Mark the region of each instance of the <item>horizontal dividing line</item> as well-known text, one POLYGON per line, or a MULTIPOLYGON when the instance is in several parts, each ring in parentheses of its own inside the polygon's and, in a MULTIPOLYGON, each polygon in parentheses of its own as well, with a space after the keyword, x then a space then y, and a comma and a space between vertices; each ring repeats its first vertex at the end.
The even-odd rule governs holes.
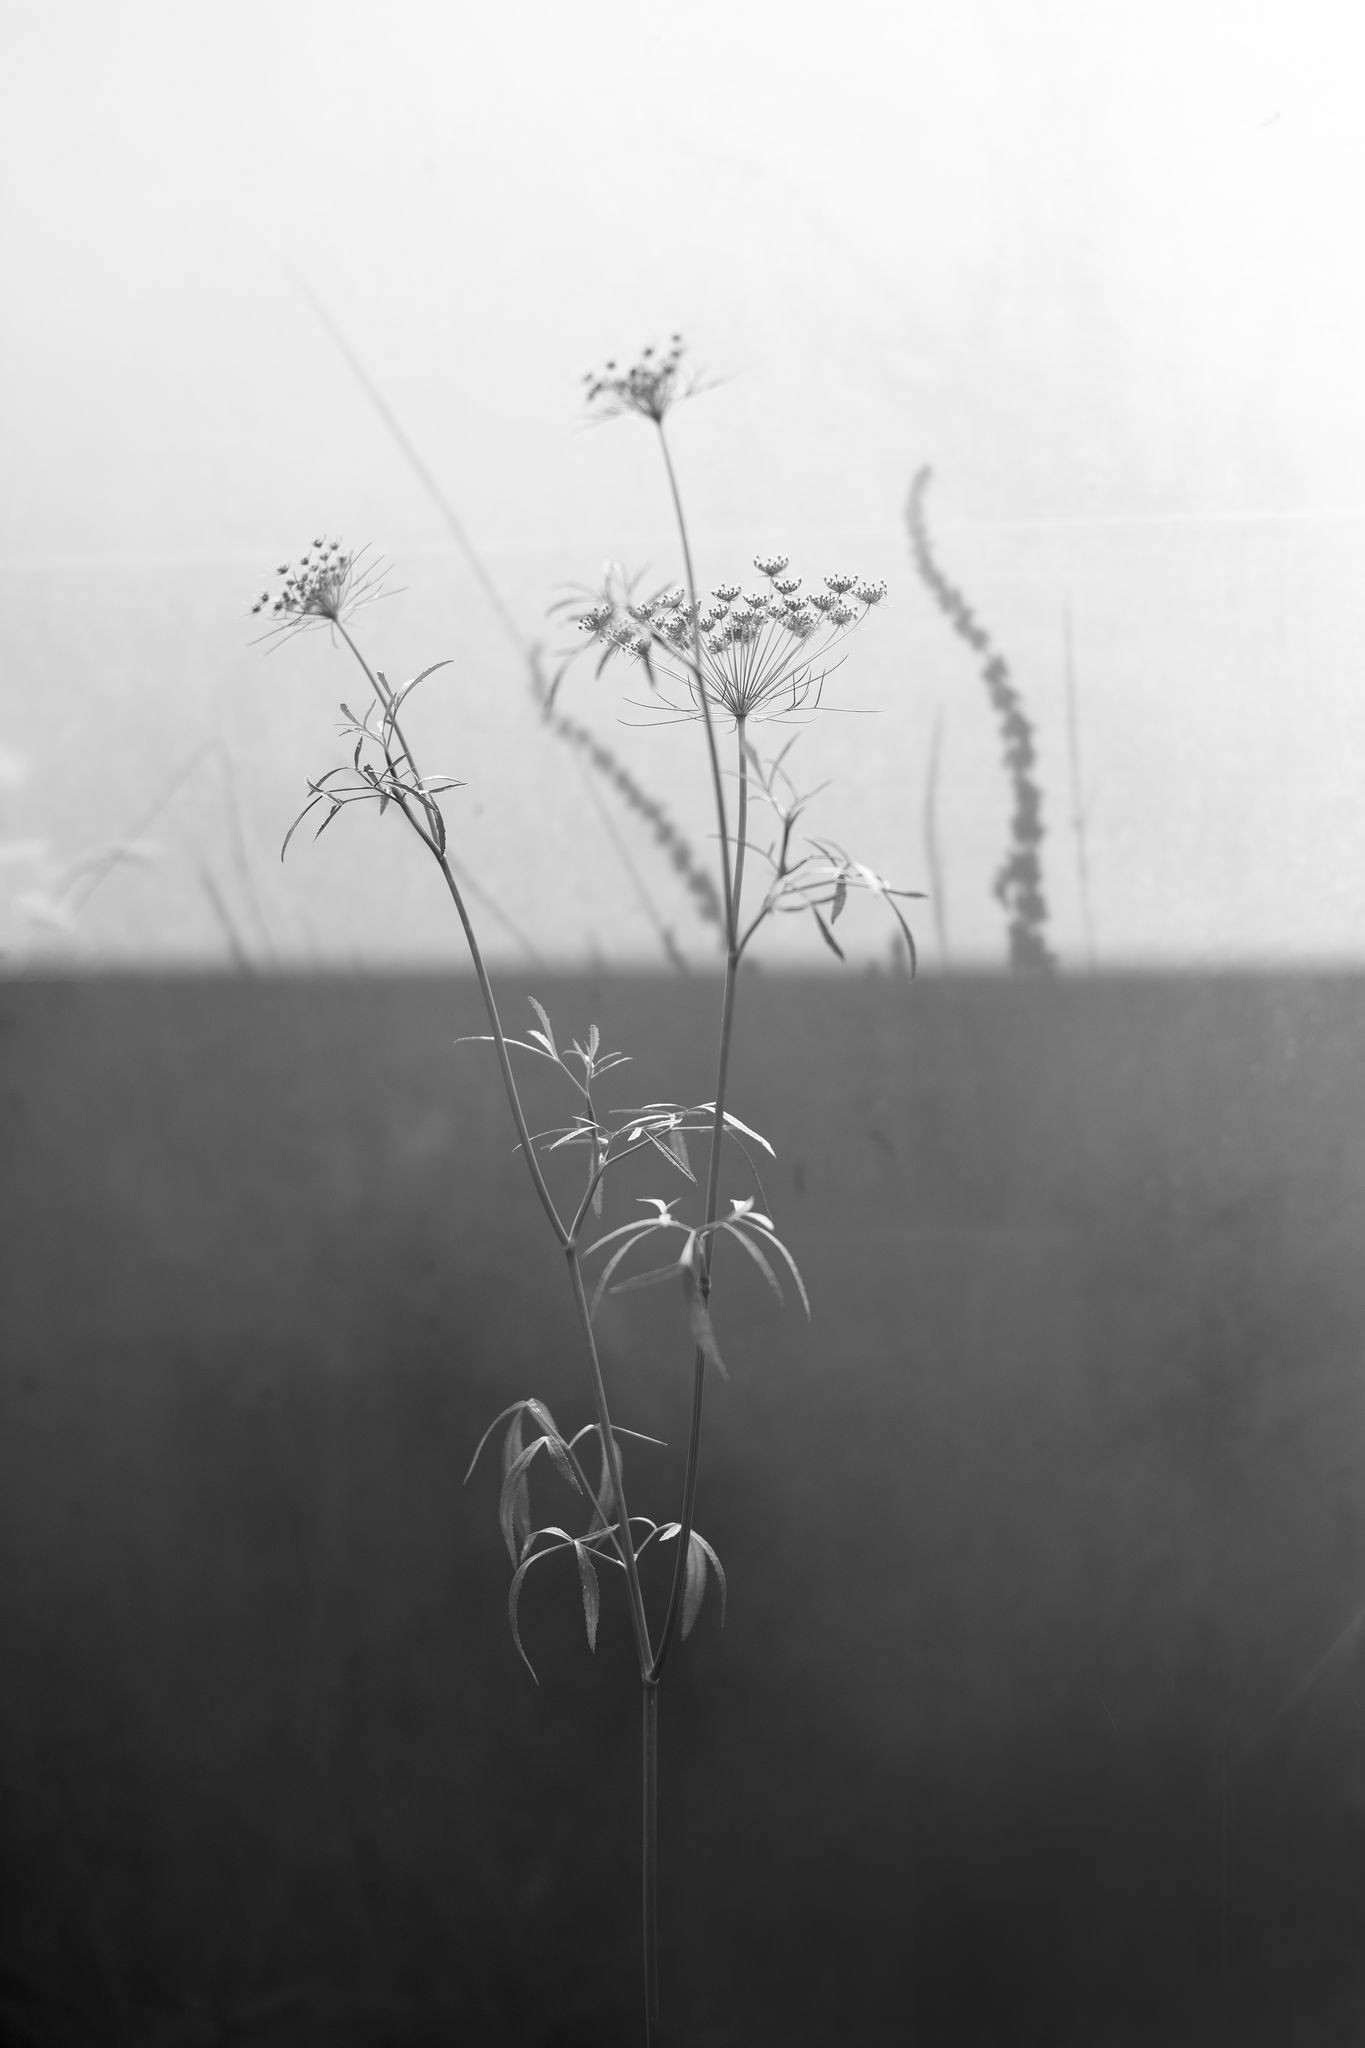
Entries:
MULTIPOLYGON (((946 534, 1111 530, 1208 529, 1250 527, 1333 527, 1365 523, 1365 508, 1308 507, 1290 510, 1254 509, 1238 512, 1103 513, 983 518, 934 518, 935 532, 946 534)), ((0 572, 15 575, 64 570, 119 571, 206 567, 250 570, 250 578, 271 575, 279 556, 279 547, 270 549, 166 553, 13 555, 0 558, 0 572)), ((904 539, 900 520, 884 524, 781 525, 783 537, 795 543, 815 536, 825 541, 904 539)), ((483 557, 534 563, 539 557, 565 554, 565 542, 483 542, 483 557)), ((463 559, 452 542, 399 542, 383 550, 385 560, 401 565, 403 559, 463 559)), ((730 543, 751 546, 755 529, 712 529, 706 540, 711 553, 730 543)))

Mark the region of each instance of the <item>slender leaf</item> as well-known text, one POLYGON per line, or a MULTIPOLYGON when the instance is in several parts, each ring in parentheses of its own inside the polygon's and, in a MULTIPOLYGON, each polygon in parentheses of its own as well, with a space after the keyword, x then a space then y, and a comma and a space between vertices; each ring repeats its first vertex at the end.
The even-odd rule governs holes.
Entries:
POLYGON ((547 1450, 556 1467, 577 1493, 583 1491, 562 1435, 545 1405, 536 1399, 530 1399, 526 1404, 527 1410, 546 1431, 545 1441, 547 1450))
POLYGON ((523 1407, 526 1403, 519 1401, 504 1408, 483 1433, 462 1483, 466 1484, 472 1475, 484 1447, 498 1425, 523 1407))
POLYGON ((543 1436, 537 1438, 528 1446, 511 1459, 505 1470, 499 1501, 498 1514, 499 1526, 512 1563, 516 1565, 522 1553, 517 1540, 517 1509, 519 1495, 526 1486, 525 1474, 547 1440, 543 1436))
POLYGON ((811 1308, 808 1294, 803 1280, 793 1256, 774 1230, 770 1228, 763 1235, 763 1243, 778 1253, 785 1261, 792 1274, 808 1319, 811 1317, 811 1308))
MULTIPOLYGON (((599 1489, 595 1503, 597 1511, 604 1523, 609 1521, 617 1503, 616 1487, 609 1454, 607 1434, 597 1425, 601 1454, 601 1476, 599 1489)), ((621 1454, 617 1446, 618 1459, 621 1454)))
POLYGON ((510 1584, 508 1602, 509 1619, 516 1648, 536 1684, 539 1680, 521 1642, 518 1620, 518 1605, 523 1582, 531 1567, 557 1551, 572 1547, 575 1540, 563 1531, 555 1529, 536 1531, 536 1535, 553 1533, 562 1536, 564 1540, 547 1550, 534 1552, 526 1556, 516 1570, 510 1584))
POLYGON ((322 800, 319 796, 315 795, 304 807, 291 825, 282 843, 280 859, 283 863, 290 842, 299 826, 318 802, 322 800))
POLYGON ((595 1315, 613 1273, 633 1248, 643 1237, 653 1234, 659 1226, 652 1223, 635 1226, 633 1234, 626 1243, 620 1245, 604 1268, 600 1276, 590 1304, 590 1318, 595 1315))
POLYGON ((822 937, 829 948, 843 962, 846 957, 842 948, 825 922, 821 917, 818 909, 811 904, 811 913, 822 937))
POLYGON ((587 1635, 590 1651, 595 1651, 597 1629, 600 1610, 600 1591, 596 1572, 589 1552, 581 1541, 576 1541, 574 1547, 580 1573, 587 1635))
POLYGON ((724 1627, 727 1599, 727 1586, 726 1577, 718 1555, 712 1546, 694 1529, 691 1533, 691 1543, 699 1547, 709 1561, 719 1581, 721 1596, 721 1626, 724 1627))
POLYGON ((549 1045, 552 1056, 558 1061, 560 1057, 555 1042, 553 1028, 547 1013, 541 1004, 533 996, 529 1000, 539 1019, 549 1045))
POLYGON ((681 1624, 681 1637, 686 1638, 694 1625, 703 1602, 706 1590, 707 1562, 705 1551, 696 1539, 694 1531, 689 1539, 688 1552, 686 1561, 681 1624))
POLYGON ((609 1290, 614 1296, 643 1289, 676 1278, 679 1270, 678 1261, 671 1261, 665 1265, 647 1270, 617 1283, 609 1290))
POLYGON ((660 1213, 650 1219, 637 1219, 619 1226, 599 1237, 587 1249, 588 1254, 595 1253, 614 1240, 631 1235, 642 1234, 662 1228, 684 1228, 682 1224, 668 1213, 669 1207, 657 1198, 640 1198, 655 1204, 660 1213))
POLYGON ((417 687, 433 673, 446 666, 452 665, 452 658, 447 658, 425 669, 400 689, 392 698, 387 721, 391 724, 407 698, 417 687))
POLYGON ((675 1130, 669 1133, 666 1139, 661 1138, 652 1131, 646 1130, 645 1136, 649 1144, 665 1158, 670 1167, 682 1173, 687 1179, 695 1184, 695 1177, 686 1158, 685 1148, 681 1144, 681 1134, 675 1130))
MULTIPOLYGON (((682 1635, 686 1638, 697 1617, 705 1595, 708 1563, 715 1571, 721 1587, 721 1625, 724 1626, 728 1590, 725 1574, 717 1554, 711 1544, 694 1529, 690 1532, 687 1563, 685 1569, 682 1617, 682 1635)), ((681 1523, 671 1522, 653 1530, 646 1543, 656 1537, 662 1543, 675 1540, 681 1532, 681 1523)))
POLYGON ((742 1230, 728 1222, 720 1226, 746 1251, 756 1264, 779 1302, 784 1302, 782 1290, 772 1266, 759 1250, 757 1246, 742 1230))
MULTIPOLYGON (((768 1140, 759 1133, 746 1125, 727 1110, 723 1114, 723 1120, 727 1129, 737 1131, 759 1144, 772 1158, 776 1157, 773 1147, 768 1140)), ((714 1114, 715 1104, 711 1102, 698 1105, 700 1109, 714 1114)))
MULTIPOLYGON (((513 1532, 517 1540, 517 1555, 524 1553, 531 1531, 529 1482, 524 1472, 514 1494, 512 1517, 513 1532)), ((513 1414, 504 1442, 502 1460, 504 1478, 524 1450, 523 1418, 525 1410, 519 1405, 513 1414)))

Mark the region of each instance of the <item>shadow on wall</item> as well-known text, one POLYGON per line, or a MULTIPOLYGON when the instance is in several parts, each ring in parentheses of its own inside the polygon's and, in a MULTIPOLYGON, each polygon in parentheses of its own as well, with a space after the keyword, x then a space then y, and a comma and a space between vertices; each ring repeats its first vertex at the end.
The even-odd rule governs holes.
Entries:
MULTIPOLYGON (((814 1322, 776 1307, 753 1272, 720 1269, 717 1324, 733 1378, 711 1392, 698 1517, 730 1573, 728 1627, 709 1602, 664 1691, 664 1980, 696 2043, 1154 2043, 1357 2041, 1365 2024, 1365 1654, 1346 1626, 1365 1602, 1365 1105, 1362 984, 1352 980, 802 981, 753 976, 732 1101, 778 1148, 765 1193, 811 1287, 814 1322)), ((634 2039, 636 1684, 623 1607, 607 1598, 596 1659, 584 1645, 573 1568, 532 1576, 521 1611, 538 1690, 512 1650, 492 1471, 458 1484, 482 1428, 511 1399, 538 1393, 566 1425, 587 1419, 557 1256, 514 1154, 487 1047, 452 1044, 482 1024, 470 982, 69 981, 0 987, 3 1123, 0 1702, 4 1814, 0 1984, 9 2042, 610 2043, 634 2039)), ((714 992, 685 982, 539 983, 555 1021, 637 1054, 621 1099, 707 1088, 714 992)), ((629 1453, 640 1508, 672 1515, 691 1367, 671 1289, 606 1301, 600 1327, 621 1422, 671 1440, 629 1453)))

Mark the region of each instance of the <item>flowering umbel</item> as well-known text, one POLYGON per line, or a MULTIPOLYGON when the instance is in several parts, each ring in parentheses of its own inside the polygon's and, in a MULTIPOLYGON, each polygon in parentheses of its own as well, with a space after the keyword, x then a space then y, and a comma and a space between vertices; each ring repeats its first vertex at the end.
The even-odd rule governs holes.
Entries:
POLYGON ((383 595, 384 567, 380 560, 367 561, 368 548, 353 552, 343 548, 337 540, 314 539, 312 549, 294 564, 280 563, 275 574, 282 580, 276 592, 263 591, 251 608, 253 614, 266 613, 271 623, 265 638, 284 637, 313 625, 339 625, 358 609, 383 595))
POLYGON ((885 599, 887 585, 844 573, 824 577, 824 587, 802 594, 800 577, 788 574, 787 556, 756 556, 753 563, 768 587, 746 592, 735 582, 715 587, 706 605, 691 601, 683 587, 668 588, 647 599, 635 600, 621 571, 611 567, 599 601, 572 614, 580 632, 604 649, 598 670, 619 653, 640 662, 666 706, 684 716, 700 713, 703 689, 710 704, 740 724, 759 716, 785 716, 817 707, 830 664, 823 657, 885 599))
POLYGON ((632 412, 659 425, 672 405, 696 391, 695 383, 683 387, 681 364, 686 349, 681 334, 673 334, 667 352, 660 353, 652 347, 644 348, 636 362, 623 372, 614 360, 609 360, 602 370, 584 374, 587 403, 601 419, 632 412))

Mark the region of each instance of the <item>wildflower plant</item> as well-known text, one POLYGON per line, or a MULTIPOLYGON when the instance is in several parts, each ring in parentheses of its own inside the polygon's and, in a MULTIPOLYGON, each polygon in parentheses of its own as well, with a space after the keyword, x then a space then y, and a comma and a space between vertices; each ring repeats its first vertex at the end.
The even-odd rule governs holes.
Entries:
POLYGON ((717 828, 719 916, 726 950, 714 1089, 708 1101, 611 1102, 627 1055, 606 1049, 596 1023, 582 1039, 561 1040, 547 1011, 532 997, 536 1023, 520 1037, 506 1033, 453 857, 442 800, 461 785, 452 776, 422 773, 405 729, 409 697, 446 663, 396 686, 368 660, 349 629, 353 611, 379 593, 373 574, 334 542, 300 561, 275 599, 260 599, 285 634, 313 624, 330 626, 358 662, 371 695, 361 714, 341 705, 349 760, 308 781, 309 798, 285 838, 285 850, 304 819, 320 811, 319 834, 348 806, 363 802, 401 817, 436 865, 462 928, 490 1027, 476 1041, 492 1045, 526 1170, 563 1261, 591 1404, 591 1419, 566 1432, 539 1396, 520 1396, 493 1419, 473 1455, 468 1480, 490 1440, 501 1431, 498 1519, 512 1569, 507 1608, 516 1650, 535 1676, 520 1633, 519 1598, 531 1570, 548 1558, 573 1556, 589 1646, 595 1648, 601 1612, 600 1571, 621 1571, 639 1672, 642 1710, 642 1926, 646 2048, 658 2029, 658 1696, 673 1643, 692 1629, 714 1576, 724 1617, 726 1579, 718 1553, 694 1525, 704 1390, 710 1368, 726 1377, 713 1305, 718 1252, 752 1263, 779 1303, 792 1291, 809 1316, 806 1284, 764 1200, 757 1160, 774 1148, 729 1107, 729 1075, 740 961, 763 926, 777 914, 811 914, 826 944, 843 957, 833 929, 854 892, 881 898, 915 954, 896 889, 829 839, 798 836, 812 795, 799 795, 785 765, 792 741, 767 760, 748 736, 752 722, 816 708, 829 653, 884 600, 884 587, 841 573, 804 598, 784 556, 754 558, 761 584, 748 593, 729 583, 701 603, 665 423, 672 406, 697 387, 684 377, 682 341, 676 336, 668 352, 588 377, 587 401, 598 416, 637 415, 655 430, 675 513, 683 581, 639 602, 625 573, 613 572, 600 598, 579 612, 580 646, 598 648, 598 675, 617 654, 638 662, 663 700, 702 727, 717 828), (690 1421, 677 1515, 658 1521, 627 1506, 621 1442, 638 1434, 614 1419, 595 1328, 602 1298, 657 1285, 674 1288, 692 1361, 690 1421), (536 1133, 529 1128, 516 1069, 527 1060, 553 1072, 566 1100, 566 1120, 536 1133), (605 1213, 617 1170, 630 1160, 653 1162, 666 1192, 644 1196, 621 1222, 605 1213), (648 1613, 638 1567, 649 1547, 672 1547, 674 1562, 663 1614, 648 1613), (571 1509, 538 1521, 531 1483, 552 1472, 571 1509), (721 1198, 723 1163, 736 1158, 758 1192, 721 1198), (731 767, 721 763, 721 725, 732 729, 731 767), (751 825, 751 811, 771 821, 764 840, 751 825), (746 902, 746 871, 759 877, 746 902))

